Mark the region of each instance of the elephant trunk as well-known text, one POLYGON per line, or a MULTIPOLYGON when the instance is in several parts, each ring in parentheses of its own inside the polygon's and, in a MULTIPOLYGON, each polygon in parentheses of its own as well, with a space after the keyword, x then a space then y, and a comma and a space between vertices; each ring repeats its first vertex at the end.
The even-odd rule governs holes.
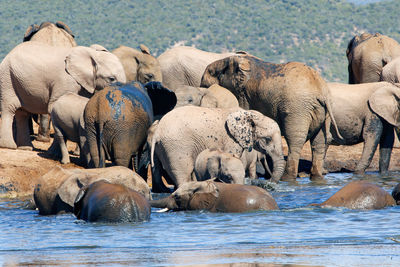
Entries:
POLYGON ((211 65, 209 65, 206 69, 202 77, 200 87, 204 87, 207 88, 213 85, 214 84, 219 84, 219 82, 218 78, 212 75, 211 75, 210 71, 210 67, 214 67, 211 65))
POLYGON ((178 208, 174 199, 172 196, 170 196, 157 200, 153 200, 149 201, 151 207, 158 208, 167 208, 171 210, 177 209, 178 208))
POLYGON ((283 157, 283 156, 272 157, 273 161, 273 171, 271 177, 272 180, 276 182, 279 181, 283 174, 285 169, 286 163, 283 157))

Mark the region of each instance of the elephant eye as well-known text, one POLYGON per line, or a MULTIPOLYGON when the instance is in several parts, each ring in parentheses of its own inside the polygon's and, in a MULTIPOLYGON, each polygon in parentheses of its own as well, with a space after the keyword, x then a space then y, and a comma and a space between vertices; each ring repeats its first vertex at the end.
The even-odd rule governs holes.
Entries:
POLYGON ((113 76, 112 76, 108 78, 111 83, 116 81, 116 78, 113 76))

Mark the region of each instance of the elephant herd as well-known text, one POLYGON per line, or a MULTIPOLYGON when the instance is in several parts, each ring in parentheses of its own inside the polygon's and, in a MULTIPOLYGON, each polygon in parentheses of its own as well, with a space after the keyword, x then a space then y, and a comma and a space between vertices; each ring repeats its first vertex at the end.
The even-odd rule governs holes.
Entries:
MULTIPOLYGON (((396 130, 400 125, 399 107, 400 91, 400 44, 385 35, 364 33, 350 40, 346 53, 348 58, 349 84, 327 83, 317 71, 302 63, 294 62, 280 64, 270 63, 242 51, 221 54, 202 51, 193 47, 180 46, 169 49, 156 58, 145 45, 140 45, 140 51, 126 46, 121 46, 111 52, 99 44, 94 44, 89 47, 77 46, 72 31, 62 22, 45 22, 40 25, 31 25, 26 31, 23 42, 10 51, 0 64, 1 121, 0 128, 0 148, 32 149, 30 125, 32 114, 40 114, 38 141, 49 141, 50 120, 54 130, 54 140, 48 151, 63 164, 69 163, 70 159, 66 144, 67 140, 77 143, 81 165, 89 169, 68 173, 64 169, 52 170, 41 178, 34 191, 35 202, 40 214, 52 214, 60 212, 74 212, 77 217, 90 221, 140 221, 149 219, 151 206, 174 210, 197 209, 230 212, 278 209, 278 205, 269 193, 262 189, 244 184, 245 177, 257 178, 256 166, 262 166, 266 177, 275 182, 296 180, 301 151, 305 142, 310 141, 312 153, 311 180, 322 180, 325 174, 324 163, 329 145, 350 145, 364 143, 362 155, 355 171, 362 174, 370 164, 379 143, 379 171, 383 173, 388 171, 396 130), (109 180, 125 177, 121 169, 110 172, 93 170, 106 167, 107 161, 122 168, 132 169, 146 180, 151 165, 152 192, 171 192, 164 181, 174 186, 174 192, 166 198, 155 201, 136 192, 139 188, 109 180), (282 145, 282 135, 287 142, 288 154, 285 161, 282 145), (86 182, 78 180, 79 174, 86 182)), ((318 205, 341 205, 352 208, 376 208, 395 204, 395 200, 376 186, 356 181, 336 194, 342 194, 318 205), (367 196, 373 200, 370 207, 361 199, 367 196)))

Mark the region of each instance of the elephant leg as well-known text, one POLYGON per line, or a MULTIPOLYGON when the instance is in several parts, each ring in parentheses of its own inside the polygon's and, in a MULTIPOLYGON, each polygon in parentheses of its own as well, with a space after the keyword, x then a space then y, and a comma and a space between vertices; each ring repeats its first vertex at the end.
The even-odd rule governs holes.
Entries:
POLYGON ((13 135, 12 127, 13 123, 14 113, 9 112, 3 110, 1 115, 0 134, 0 147, 5 148, 15 149, 18 147, 17 146, 14 140, 13 135))
POLYGON ((66 139, 63 135, 63 134, 59 128, 55 127, 55 131, 54 140, 55 144, 58 146, 61 153, 61 163, 64 164, 70 163, 70 159, 68 151, 66 144, 66 139))
POLYGON ((48 114, 40 114, 39 117, 39 124, 38 135, 36 139, 37 141, 44 142, 49 142, 50 140, 50 115, 48 114))
POLYGON ((382 175, 388 171, 394 140, 394 134, 393 127, 390 125, 385 121, 383 121, 383 130, 379 145, 380 148, 379 153, 380 151, 379 162, 379 171, 382 175))
POLYGON ((383 125, 381 120, 377 116, 373 114, 371 118, 367 118, 363 131, 364 145, 362 155, 360 160, 356 168, 355 173, 363 174, 370 164, 372 160, 377 147, 382 135, 383 129, 383 125))
POLYGON ((395 127, 394 130, 396 134, 397 139, 396 137, 395 139, 394 144, 394 147, 399 148, 400 148, 400 129, 399 127, 395 127))
POLYGON ((94 129, 87 129, 86 132, 87 146, 89 150, 90 156, 90 161, 88 165, 89 168, 98 168, 100 163, 99 162, 100 160, 98 148, 98 140, 96 132, 94 129))
POLYGON ((325 134, 325 133, 322 128, 321 128, 316 135, 311 138, 310 140, 311 144, 312 156, 312 164, 310 178, 312 180, 320 180, 324 178, 323 171, 324 173, 324 161, 327 149, 325 134))
POLYGON ((17 129, 16 136, 16 142, 18 146, 18 149, 27 150, 31 150, 34 148, 30 139, 29 128, 29 121, 30 117, 29 113, 21 109, 18 109, 15 114, 16 128, 17 129))
POLYGON ((164 184, 162 180, 162 174, 163 170, 160 161, 156 155, 154 155, 154 167, 153 165, 151 169, 152 179, 152 192, 155 193, 163 193, 167 192, 169 193, 170 191, 164 184))

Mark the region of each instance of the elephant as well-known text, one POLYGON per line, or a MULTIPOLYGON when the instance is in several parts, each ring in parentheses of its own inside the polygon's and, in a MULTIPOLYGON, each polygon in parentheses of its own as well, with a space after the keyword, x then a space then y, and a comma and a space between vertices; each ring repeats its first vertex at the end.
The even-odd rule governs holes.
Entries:
POLYGON ((400 205, 400 183, 396 185, 392 192, 392 196, 396 202, 396 205, 400 205))
POLYGON ((176 107, 188 105, 192 105, 197 106, 215 108, 230 108, 239 107, 238 101, 234 95, 228 90, 218 85, 215 84, 208 88, 196 87, 187 85, 183 85, 174 90, 177 97, 177 103, 176 107))
POLYGON ((64 168, 60 166, 56 166, 37 180, 34 190, 33 198, 40 215, 50 215, 73 212, 74 202, 80 189, 99 180, 105 180, 114 184, 120 184, 139 192, 148 200, 152 199, 149 187, 142 177, 130 169, 120 166, 116 166, 100 169, 96 169, 64 168))
POLYGON ((61 156, 61 163, 64 164, 70 163, 70 159, 66 143, 67 140, 77 143, 80 151, 80 160, 85 166, 89 164, 90 160, 90 154, 88 145, 86 141, 85 128, 83 114, 86 105, 89 100, 89 98, 78 95, 78 94, 69 92, 61 96, 54 104, 51 113, 51 118, 55 134, 54 135, 54 143, 50 146, 49 151, 57 156, 61 156))
POLYGON ((400 56, 387 63, 382 69, 381 75, 380 77, 380 81, 385 81, 393 83, 399 83, 400 81, 400 56))
MULTIPOLYGON (((36 24, 33 24, 28 27, 24 35, 23 42, 30 41, 34 41, 43 43, 54 46, 71 47, 77 46, 74 37, 75 37, 70 28, 64 23, 60 21, 55 22, 57 23, 45 22, 41 23, 40 26, 36 24)), ((39 125, 38 134, 36 138, 37 141, 46 142, 50 142, 50 119, 49 114, 39 114, 38 118, 34 116, 36 121, 38 121, 39 125)), ((33 127, 30 125, 32 127, 31 131, 33 134, 33 127)))
POLYGON ((371 34, 365 33, 361 35, 353 37, 350 41, 346 52, 348 60, 349 83, 351 84, 376 82, 380 81, 380 77, 383 67, 396 57, 400 56, 400 44, 395 40, 379 33, 371 34))
POLYGON ((299 62, 292 62, 281 64, 277 64, 265 62, 258 58, 247 55, 231 56, 214 62, 207 66, 202 78, 200 87, 208 87, 214 84, 218 84, 232 92, 237 97, 240 108, 256 110, 276 121, 282 133, 288 144, 288 154, 286 168, 281 180, 293 180, 297 178, 300 153, 305 142, 310 139, 312 148, 313 160, 310 179, 315 180, 323 178, 323 156, 315 157, 324 151, 326 143, 326 128, 329 120, 336 126, 331 109, 329 89, 322 77, 313 69, 299 62))
POLYGON ((364 173, 366 169, 370 164, 379 143, 379 169, 380 173, 384 173, 388 171, 394 139, 394 133, 393 128, 400 126, 400 119, 398 115, 400 111, 400 87, 386 82, 378 82, 374 83, 352 84, 332 83, 328 83, 331 94, 332 104, 332 108, 341 136, 339 139, 331 126, 332 140, 328 140, 328 144, 339 145, 352 145, 364 142, 364 146, 361 158, 356 167, 356 173, 364 173))
POLYGON ((168 191, 161 182, 161 174, 164 169, 176 189, 183 183, 191 181, 197 156, 205 149, 219 149, 241 158, 246 150, 250 152, 253 148, 265 154, 269 154, 273 161, 273 170, 272 179, 277 182, 283 173, 285 164, 282 149, 282 141, 280 129, 275 121, 254 110, 244 110, 240 108, 227 109, 209 108, 190 106, 184 106, 175 109, 166 114, 158 123, 150 141, 152 169, 152 186, 153 192, 163 192, 168 191))
POLYGON ((159 82, 150 82, 144 85, 139 82, 134 81, 126 84, 116 84, 108 87, 98 92, 90 99, 85 108, 84 113, 85 131, 91 157, 90 167, 101 168, 105 167, 105 162, 106 158, 110 160, 116 165, 128 167, 132 167, 131 157, 135 157, 135 166, 136 171, 147 135, 147 131, 153 121, 154 117, 165 114, 175 106, 176 102, 176 97, 174 93, 165 87, 159 82))
POLYGON ((219 149, 205 149, 198 155, 195 162, 194 173, 198 181, 202 181, 212 179, 217 179, 217 180, 225 183, 244 184, 245 170, 241 160, 237 158, 232 154, 224 152, 219 149))
POLYGON ((246 212, 260 210, 278 210, 279 208, 275 200, 269 192, 257 186, 234 184, 227 184, 208 180, 206 181, 201 181, 187 182, 183 184, 173 193, 167 197, 157 200, 150 200, 150 206, 157 208, 166 208, 169 210, 177 211, 182 210, 206 210, 212 212, 246 212))
POLYGON ((394 206, 396 203, 393 197, 387 192, 381 188, 374 184, 364 181, 354 181, 347 184, 327 200, 320 204, 311 204, 311 206, 330 207, 344 207, 350 209, 361 209, 365 210, 376 209, 381 209, 390 206, 394 206))
POLYGON ((0 65, 0 77, 1 107, 2 119, 0 127, 0 147, 14 149, 18 146, 32 148, 32 144, 30 139, 26 113, 14 113, 17 109, 21 108, 30 113, 45 114, 50 114, 54 103, 59 97, 68 92, 74 92, 86 96, 93 94, 97 90, 102 89, 112 82, 126 82, 125 74, 122 66, 118 58, 110 52, 96 50, 92 48, 79 46, 70 48, 51 46, 37 42, 25 42, 16 46, 3 60, 0 65), (13 139, 12 130, 12 122, 16 114, 17 130, 16 143, 13 139))
MULTIPOLYGON (((202 75, 208 64, 209 64, 215 61, 235 54, 236 53, 214 53, 201 50, 193 47, 183 46, 177 46, 169 49, 157 57, 157 59, 160 65, 163 79, 163 85, 174 91, 183 85, 187 85, 195 87, 199 87, 200 85, 202 75)), ((240 54, 245 52, 236 52, 240 54)))
POLYGON ((139 193, 121 184, 113 184, 103 180, 99 180, 85 187, 81 188, 75 200, 73 211, 77 218, 90 222, 117 223, 134 223, 148 221, 150 218, 151 208, 149 202, 139 193))
POLYGON ((138 81, 144 84, 148 82, 155 81, 162 82, 162 75, 160 65, 158 61, 155 57, 150 54, 150 50, 144 45, 140 45, 140 51, 126 46, 122 45, 112 51, 120 60, 124 68, 127 82, 134 81, 138 81))

